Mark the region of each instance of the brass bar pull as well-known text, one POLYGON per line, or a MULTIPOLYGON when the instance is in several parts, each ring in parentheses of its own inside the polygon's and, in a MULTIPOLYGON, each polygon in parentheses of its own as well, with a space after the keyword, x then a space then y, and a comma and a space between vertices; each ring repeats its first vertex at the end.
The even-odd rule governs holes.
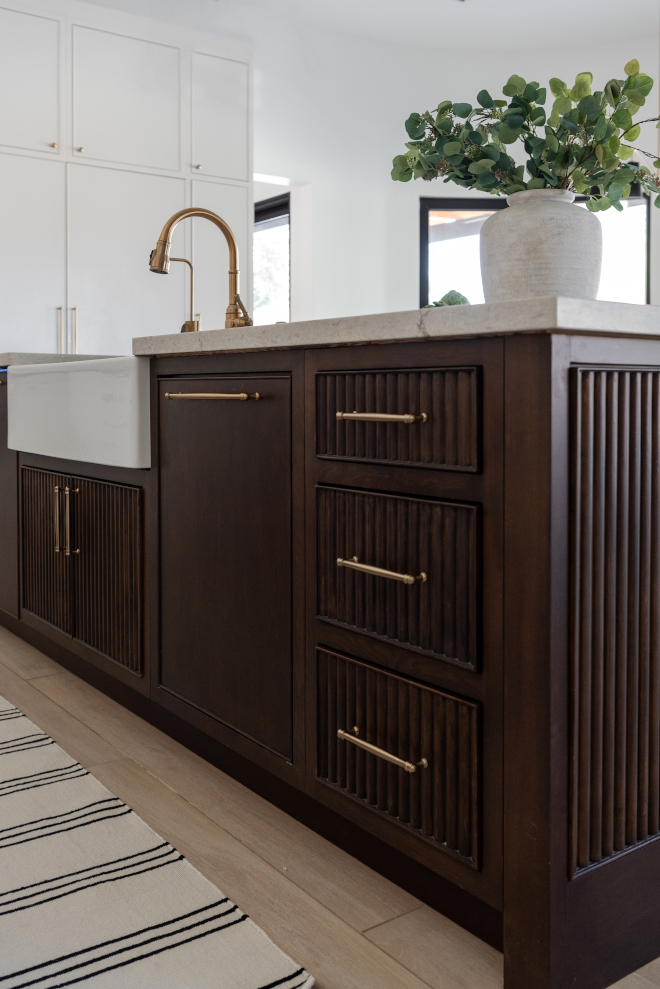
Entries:
POLYGON ((359 563, 358 558, 354 556, 351 560, 341 558, 337 558, 337 566, 348 568, 369 574, 399 581, 408 585, 412 585, 419 581, 423 583, 427 581, 427 574, 423 572, 416 576, 396 572, 361 563, 359 563))
POLYGON ((250 399, 257 401, 261 398, 260 393, 256 392, 250 394, 244 392, 240 393, 165 393, 165 399, 211 400, 235 400, 246 401, 250 399))
POLYGON ((336 420, 353 420, 383 422, 398 422, 406 424, 411 424, 417 421, 424 423, 428 420, 427 414, 423 413, 418 415, 410 414, 361 413, 355 412, 350 413, 346 412, 336 412, 336 420))
POLYGON ((359 734, 359 729, 356 725, 353 729, 354 734, 350 734, 341 729, 337 729, 337 737, 341 740, 348 742, 366 751, 395 765, 411 774, 416 772, 418 767, 424 768, 428 768, 428 762, 426 758, 422 758, 418 763, 412 763, 402 759, 372 744, 355 737, 359 734))
POLYGON ((59 350, 59 354, 64 354, 64 322, 63 307, 57 307, 58 317, 58 328, 59 350))
POLYGON ((60 553, 60 531, 59 500, 59 494, 60 488, 56 485, 54 488, 54 519, 55 541, 55 553, 60 553))
POLYGON ((75 555, 80 553, 80 549, 72 550, 70 544, 70 493, 78 493, 79 489, 70 489, 67 485, 64 490, 65 496, 65 556, 75 555))

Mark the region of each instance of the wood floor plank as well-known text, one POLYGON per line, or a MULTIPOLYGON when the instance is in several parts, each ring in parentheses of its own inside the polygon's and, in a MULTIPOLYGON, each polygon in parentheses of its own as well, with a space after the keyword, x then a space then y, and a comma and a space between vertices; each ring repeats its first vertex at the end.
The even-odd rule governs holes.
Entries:
POLYGON ((17 707, 41 729, 49 735, 75 760, 87 768, 120 758, 124 755, 89 727, 83 724, 36 688, 32 681, 24 679, 0 662, 0 694, 17 707))
POLYGON ((639 969, 638 974, 643 977, 653 986, 660 987, 660 957, 639 969))
POLYGON ((188 860, 252 917, 280 947, 317 977, 319 989, 429 989, 417 977, 323 906, 239 841, 132 760, 124 759, 99 766, 95 774, 111 791, 127 803, 161 835, 185 855, 188 860))
POLYGON ((612 986, 610 989, 653 989, 653 986, 657 984, 650 981, 642 974, 644 970, 642 968, 639 972, 629 975, 612 986))
POLYGON ((0 662, 24 679, 46 676, 64 672, 64 668, 5 628, 0 625, 0 662))
POLYGON ((365 937, 403 965, 434 989, 503 989, 503 955, 426 905, 413 912, 365 932, 365 937))
POLYGON ((34 685, 87 725, 91 725, 113 745, 181 795, 279 870, 286 870, 289 878, 357 930, 363 930, 418 908, 420 901, 237 782, 72 674, 34 680, 34 685))

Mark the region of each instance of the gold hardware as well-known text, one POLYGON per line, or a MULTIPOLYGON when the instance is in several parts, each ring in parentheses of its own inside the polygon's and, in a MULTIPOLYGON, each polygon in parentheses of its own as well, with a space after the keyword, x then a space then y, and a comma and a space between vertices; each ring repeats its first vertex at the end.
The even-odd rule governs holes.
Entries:
POLYGON ((59 315, 58 317, 59 323, 59 353, 62 354, 64 353, 64 328, 63 307, 58 307, 57 311, 59 315))
POLYGON ((336 562, 338 567, 345 567, 376 576, 380 576, 399 581, 407 585, 413 585, 418 581, 423 583, 427 581, 427 574, 423 572, 416 576, 403 574, 388 570, 365 564, 359 562, 358 557, 354 556, 351 560, 341 558, 337 558, 336 562))
POLYGON ((194 320, 194 276, 192 263, 188 259, 182 258, 176 258, 172 257, 169 261, 174 261, 186 263, 190 269, 190 320, 186 321, 182 330, 182 332, 195 332, 199 331, 199 322, 194 320))
POLYGON ((80 153, 84 153, 84 147, 80 147, 76 148, 76 151, 80 153))
POLYGON ((250 394, 244 392, 240 393, 165 393, 165 399, 172 399, 207 400, 235 400, 246 401, 250 399, 257 401, 261 398, 259 391, 250 394))
POLYGON ((399 422, 407 424, 411 424, 417 421, 424 423, 428 420, 427 414, 423 413, 419 415, 409 414, 360 413, 354 411, 353 413, 339 412, 336 413, 336 420, 351 420, 368 421, 399 422))
POLYGON ((201 164, 197 164, 193 167, 197 170, 201 170, 202 169, 202 165, 201 164))
POLYGON ((56 485, 54 488, 54 518, 55 540, 55 553, 60 553, 60 544, 59 537, 60 533, 59 516, 59 494, 60 488, 56 485))
POLYGON ((207 219, 216 225, 224 234, 229 250, 229 304, 226 311, 225 328, 249 326, 254 325, 240 298, 239 291, 238 250, 236 239, 228 224, 218 215, 207 209, 190 207, 174 214, 167 222, 162 230, 155 249, 150 256, 150 270, 167 275, 169 268, 172 233, 180 221, 189 217, 199 217, 207 219))
POLYGON ((50 145, 51 148, 56 149, 58 148, 58 144, 55 142, 50 143, 50 145))
POLYGON ((337 737, 341 740, 349 742, 364 750, 397 766, 410 774, 416 773, 418 767, 423 768, 428 768, 428 762, 425 757, 415 764, 400 758, 372 744, 355 737, 359 734, 359 730, 356 725, 353 729, 354 735, 346 732, 341 729, 337 729, 337 737))
POLYGON ((70 489, 67 485, 64 489, 65 497, 65 556, 75 555, 80 553, 80 549, 72 550, 70 546, 70 493, 78 493, 79 489, 70 489))

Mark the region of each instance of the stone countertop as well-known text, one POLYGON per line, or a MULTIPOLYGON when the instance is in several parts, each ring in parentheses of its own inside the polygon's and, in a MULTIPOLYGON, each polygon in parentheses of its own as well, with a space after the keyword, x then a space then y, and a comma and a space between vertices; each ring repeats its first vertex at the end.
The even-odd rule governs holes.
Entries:
POLYGON ((107 355, 58 354, 5 352, 0 354, 0 368, 4 368, 9 366, 54 363, 99 359, 104 359, 107 355))
POLYGON ((592 334, 610 334, 624 336, 660 336, 660 307, 575 299, 551 296, 537 298, 477 305, 448 307, 240 328, 141 337, 133 339, 133 355, 147 356, 322 347, 368 343, 455 338, 538 332, 592 334))

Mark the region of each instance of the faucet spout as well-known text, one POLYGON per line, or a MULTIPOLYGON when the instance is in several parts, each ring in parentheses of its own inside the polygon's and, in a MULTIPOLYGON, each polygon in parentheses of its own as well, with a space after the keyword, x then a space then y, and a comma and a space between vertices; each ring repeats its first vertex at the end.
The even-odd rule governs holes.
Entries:
POLYGON ((181 220, 191 217, 201 217, 209 220, 221 230, 225 237, 229 250, 229 303, 226 313, 225 328, 254 325, 240 298, 239 289, 238 249, 235 237, 227 223, 218 215, 207 209, 191 207, 175 213, 166 223, 161 233, 156 246, 150 257, 150 271, 165 274, 169 273, 171 243, 173 231, 181 220))

